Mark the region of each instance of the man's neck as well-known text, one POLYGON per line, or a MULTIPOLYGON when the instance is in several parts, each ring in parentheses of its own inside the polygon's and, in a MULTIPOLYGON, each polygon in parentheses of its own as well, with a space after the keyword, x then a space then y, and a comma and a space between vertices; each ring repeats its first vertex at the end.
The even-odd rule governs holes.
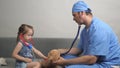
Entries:
POLYGON ((87 17, 86 20, 86 24, 85 25, 87 30, 90 26, 92 21, 92 19, 93 17, 91 15, 87 17))

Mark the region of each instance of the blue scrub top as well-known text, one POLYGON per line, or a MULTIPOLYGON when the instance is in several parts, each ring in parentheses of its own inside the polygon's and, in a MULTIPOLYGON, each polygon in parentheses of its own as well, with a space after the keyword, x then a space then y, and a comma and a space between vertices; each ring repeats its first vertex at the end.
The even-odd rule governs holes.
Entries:
POLYGON ((120 65, 120 47, 119 42, 117 37, 113 31, 107 24, 100 20, 96 18, 93 18, 93 19, 89 28, 88 29, 84 28, 81 33, 80 38, 79 45, 78 43, 78 48, 83 51, 83 55, 94 55, 99 57, 98 64, 99 62, 101 63, 105 63, 113 65, 120 65))

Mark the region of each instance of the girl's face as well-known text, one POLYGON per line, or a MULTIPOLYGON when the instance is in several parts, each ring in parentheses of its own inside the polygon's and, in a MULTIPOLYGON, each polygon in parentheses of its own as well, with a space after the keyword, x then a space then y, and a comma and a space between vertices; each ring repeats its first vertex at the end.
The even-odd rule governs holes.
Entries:
POLYGON ((33 33, 33 30, 29 28, 28 27, 27 32, 28 33, 24 34, 24 38, 28 43, 32 37, 33 33))

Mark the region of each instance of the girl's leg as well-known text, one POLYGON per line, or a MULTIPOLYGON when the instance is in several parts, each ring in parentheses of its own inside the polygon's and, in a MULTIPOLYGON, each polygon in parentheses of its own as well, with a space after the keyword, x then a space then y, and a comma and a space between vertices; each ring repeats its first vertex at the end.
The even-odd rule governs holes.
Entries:
POLYGON ((26 68, 27 66, 27 64, 23 62, 20 63, 16 62, 16 64, 15 68, 26 68))
POLYGON ((38 62, 30 62, 32 63, 27 63, 27 68, 40 68, 40 63, 38 62))

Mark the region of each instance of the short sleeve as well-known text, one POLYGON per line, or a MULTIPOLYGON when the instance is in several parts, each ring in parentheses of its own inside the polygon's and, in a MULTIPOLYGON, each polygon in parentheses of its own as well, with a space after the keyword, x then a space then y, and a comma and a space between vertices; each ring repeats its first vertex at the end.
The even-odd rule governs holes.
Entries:
POLYGON ((102 56, 106 56, 108 54, 109 50, 109 35, 107 31, 102 29, 103 28, 97 28, 91 33, 90 34, 90 38, 88 50, 88 53, 92 55, 102 56))

